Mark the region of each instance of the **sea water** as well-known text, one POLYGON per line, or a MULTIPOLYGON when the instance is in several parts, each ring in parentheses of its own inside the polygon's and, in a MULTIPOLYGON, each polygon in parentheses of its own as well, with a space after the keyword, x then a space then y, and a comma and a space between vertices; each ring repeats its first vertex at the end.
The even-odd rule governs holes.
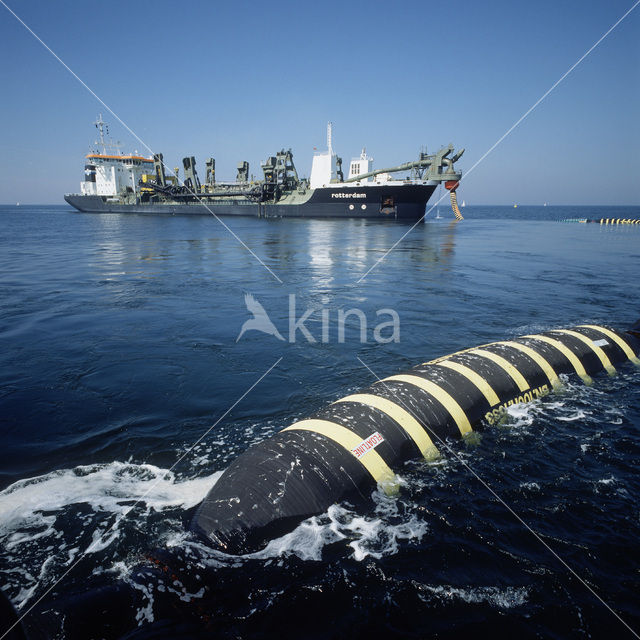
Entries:
MULTIPOLYGON (((340 504, 304 522, 257 553, 232 557, 209 549, 186 531, 193 511, 231 461, 252 444, 375 379, 476 344, 583 323, 603 323, 625 329, 640 316, 640 227, 559 223, 564 218, 640 218, 640 207, 466 207, 462 224, 445 215, 418 225, 352 220, 224 219, 236 238, 213 217, 79 214, 64 206, 0 207, 0 587, 35 629, 39 610, 62 615, 69 600, 92 589, 129 582, 140 593, 128 615, 140 625, 183 616, 219 637, 389 638, 482 636, 505 637, 631 637, 609 607, 637 631, 640 626, 640 479, 640 373, 629 364, 613 378, 598 375, 590 388, 569 377, 562 392, 511 409, 504 425, 479 427, 479 438, 456 443, 435 462, 411 462, 399 470, 403 486, 395 499, 374 492, 369 508, 340 504), (133 577, 151 549, 178 550, 192 559, 194 575, 188 597, 201 608, 158 610, 159 584, 140 585, 133 577), (245 294, 260 303, 279 335, 241 329, 250 317, 245 294), (375 333, 376 327, 396 315, 397 327, 387 327, 375 333), (305 332, 295 326, 306 312, 305 332)), ((89 613, 97 637, 119 637, 97 613, 89 613)))

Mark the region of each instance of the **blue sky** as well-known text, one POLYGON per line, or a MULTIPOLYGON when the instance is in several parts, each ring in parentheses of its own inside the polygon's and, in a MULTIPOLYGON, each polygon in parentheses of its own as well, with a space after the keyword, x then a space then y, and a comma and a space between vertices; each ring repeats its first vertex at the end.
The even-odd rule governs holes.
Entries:
MULTIPOLYGON (((467 169, 632 5, 634 0, 447 2, 283 2, 275 3, 185 2, 124 2, 96 3, 4 0, 153 150, 163 152, 169 166, 177 166, 184 155, 195 155, 202 176, 206 157, 216 157, 218 178, 234 178, 237 161, 246 159, 257 176, 261 160, 283 147, 292 147, 299 173, 309 175, 313 147, 325 148, 326 121, 334 122, 334 148, 346 161, 365 145, 379 168, 413 159, 423 144, 430 150, 450 142, 467 149, 459 168, 467 169)), ((464 182, 459 195, 470 204, 640 204, 640 5, 593 52, 464 182)), ((115 119, 0 5, 0 87, 0 202, 62 203, 62 193, 78 191, 87 147, 96 137, 92 123, 101 110, 125 150, 141 148, 115 119)))

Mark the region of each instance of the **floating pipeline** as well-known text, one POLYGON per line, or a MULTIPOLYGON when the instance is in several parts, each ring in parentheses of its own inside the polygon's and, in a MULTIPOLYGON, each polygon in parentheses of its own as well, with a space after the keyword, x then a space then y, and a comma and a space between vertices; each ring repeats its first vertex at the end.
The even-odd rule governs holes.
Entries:
POLYGON ((445 187, 450 193, 450 197, 452 209, 454 213, 456 220, 460 221, 464 219, 459 209, 457 202, 457 198, 456 191, 460 184, 458 180, 449 180, 445 182, 445 187))
POLYGON ((564 219, 559 222, 568 223, 597 223, 603 225, 640 225, 640 219, 619 219, 605 218, 597 219, 575 218, 568 219, 564 219))
POLYGON ((228 553, 244 553, 263 546, 270 539, 290 531, 305 518, 322 513, 335 502, 369 499, 376 484, 389 494, 397 490, 395 471, 409 458, 435 458, 447 438, 461 438, 480 422, 494 423, 512 405, 542 397, 560 385, 560 374, 577 375, 587 384, 592 384, 591 375, 604 371, 613 376, 617 366, 630 360, 640 366, 640 321, 626 334, 603 326, 585 325, 483 345, 451 354, 381 380, 361 392, 346 396, 247 450, 228 467, 196 511, 190 529, 213 546, 228 553))
POLYGON ((16 612, 12 604, 2 590, 0 590, 0 637, 4 640, 25 640, 27 636, 16 612))
MULTIPOLYGON (((587 325, 489 344, 451 354, 382 380, 363 391, 341 399, 311 417, 248 449, 229 466, 200 506, 190 526, 208 542, 229 553, 244 553, 295 527, 302 519, 325 511, 333 503, 347 499, 369 501, 376 483, 392 493, 395 477, 392 470, 411 458, 436 456, 444 439, 461 436, 480 422, 495 422, 508 406, 544 395, 559 385, 560 374, 578 375, 589 385, 591 376, 604 370, 613 375, 616 367, 630 360, 640 365, 640 321, 625 334, 603 326, 587 325)), ((188 638, 192 640, 235 635, 222 631, 217 613, 224 604, 228 584, 216 566, 207 567, 180 548, 150 550, 127 574, 126 580, 115 580, 102 571, 74 582, 52 601, 40 600, 22 623, 0 591, 0 635, 15 623, 6 640, 44 640, 54 637, 81 640, 92 637, 144 640, 163 638, 188 638), (151 606, 156 622, 144 624, 141 615, 151 606)))

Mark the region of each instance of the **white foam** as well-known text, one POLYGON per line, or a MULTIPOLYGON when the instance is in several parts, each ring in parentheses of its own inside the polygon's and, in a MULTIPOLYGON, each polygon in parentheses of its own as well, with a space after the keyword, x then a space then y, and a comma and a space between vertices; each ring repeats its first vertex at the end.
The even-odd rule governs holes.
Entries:
MULTIPOLYGON (((147 464, 140 465, 115 461, 109 464, 82 466, 65 470, 58 470, 45 475, 18 481, 0 493, 0 537, 16 534, 18 539, 23 535, 19 530, 25 527, 51 527, 55 520, 55 513, 69 506, 85 503, 91 506, 93 510, 125 515, 136 502, 148 511, 179 507, 187 509, 199 503, 215 483, 222 472, 204 477, 179 481, 173 472, 147 464)), ((46 535, 47 531, 30 534, 29 539, 46 535)))
POLYGON ((188 554, 193 554, 197 561, 208 567, 241 566, 248 561, 257 560, 282 565, 284 557, 295 556, 305 561, 321 561, 326 547, 335 544, 341 544, 344 551, 355 560, 361 561, 368 557, 378 558, 398 553, 401 541, 418 541, 428 532, 428 524, 413 513, 405 513, 407 506, 396 498, 390 497, 376 490, 373 494, 375 509, 374 515, 363 516, 344 505, 333 505, 323 514, 311 517, 302 522, 292 531, 278 538, 270 540, 265 548, 257 552, 236 556, 212 549, 185 533, 172 535, 165 543, 167 547, 178 546, 188 554))
POLYGON ((467 603, 480 603, 487 602, 501 609, 508 609, 513 607, 520 606, 527 601, 528 591, 527 587, 511 587, 501 588, 489 586, 485 587, 461 588, 444 585, 430 586, 432 585, 419 585, 419 594, 422 600, 427 600, 420 592, 421 591, 426 591, 434 595, 439 599, 446 600, 461 600, 467 603))
MULTIPOLYGON (((601 418, 594 415, 594 406, 604 391, 593 386, 587 386, 563 374, 560 376, 562 383, 562 387, 548 396, 524 403, 509 406, 506 410, 508 419, 505 424, 512 430, 522 431, 524 435, 528 433, 528 427, 534 424, 541 416, 560 422, 600 422, 601 418)), ((619 410, 613 412, 619 415, 619 410)))
MULTIPOLYGON (((103 551, 118 541, 128 519, 134 519, 138 523, 156 511, 189 509, 201 501, 218 479, 222 472, 199 478, 180 480, 171 471, 147 464, 140 465, 115 461, 109 464, 80 466, 73 469, 58 470, 45 475, 16 482, 0 493, 0 543, 7 552, 7 586, 13 591, 12 599, 19 608, 26 603, 40 585, 49 583, 82 554, 93 554, 103 551), (78 528, 71 534, 69 530, 68 517, 72 517, 78 528), (21 575, 14 574, 13 567, 22 566, 27 570, 21 575)), ((183 529, 180 517, 168 518, 162 536, 173 528, 183 529)), ((149 619, 146 610, 141 613, 142 619, 149 619)))
POLYGON ((508 425, 511 430, 525 429, 533 424, 536 414, 536 406, 534 402, 530 402, 508 406, 506 410, 509 420, 508 425))
POLYGON ((270 541, 265 549, 242 557, 246 558, 269 559, 290 555, 294 555, 304 560, 318 561, 322 559, 323 549, 329 545, 341 542, 352 549, 351 557, 359 562, 368 557, 379 558, 397 553, 399 549, 399 541, 420 540, 428 530, 428 524, 414 515, 400 515, 398 511, 398 501, 375 491, 376 516, 362 516, 343 506, 333 504, 324 515, 311 517, 303 522, 293 531, 279 538, 270 541))
POLYGON ((556 419, 563 422, 570 422, 587 419, 590 416, 584 411, 579 409, 570 415, 566 416, 559 416, 561 415, 556 416, 556 419))

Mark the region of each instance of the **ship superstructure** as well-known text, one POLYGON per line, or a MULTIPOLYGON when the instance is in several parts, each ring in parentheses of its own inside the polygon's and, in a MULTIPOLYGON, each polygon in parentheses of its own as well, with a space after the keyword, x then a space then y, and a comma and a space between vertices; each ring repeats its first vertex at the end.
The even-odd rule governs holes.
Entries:
POLYGON ((139 182, 143 180, 143 176, 153 171, 153 160, 135 155, 124 155, 90 154, 86 156, 87 161, 85 165, 85 179, 81 184, 81 195, 94 196, 116 197, 122 193, 134 193, 139 191, 139 182))
POLYGON ((310 179, 300 178, 295 167, 291 150, 282 150, 261 163, 262 180, 250 179, 249 162, 238 162, 236 180, 232 182, 217 182, 214 157, 205 161, 205 181, 201 182, 196 169, 196 160, 192 155, 183 159, 183 181, 178 180, 178 168, 171 174, 165 166, 162 153, 146 158, 136 153, 127 155, 108 151, 109 146, 104 137, 105 124, 101 116, 95 124, 99 131, 101 148, 87 155, 81 193, 65 195, 65 201, 84 212, 157 213, 196 213, 200 214, 313 217, 346 217, 419 219, 425 214, 425 206, 437 186, 442 182, 454 197, 462 175, 453 168, 465 149, 453 154, 453 145, 444 147, 434 154, 420 153, 418 160, 379 170, 373 170, 373 161, 364 148, 360 156, 352 159, 345 179, 342 160, 333 150, 333 134, 331 122, 327 128, 327 150, 314 153, 310 179))
MULTIPOLYGON (((350 165, 348 178, 351 179, 366 173, 370 173, 373 169, 373 158, 366 154, 366 149, 363 148, 360 156, 352 159, 350 165)), ((380 174, 376 177, 376 181, 380 182, 388 180, 388 175, 380 174)), ((371 181, 371 178, 365 178, 364 181, 371 181)))
POLYGON ((120 194, 129 193, 135 193, 139 191, 139 184, 144 175, 153 171, 153 160, 136 154, 125 155, 118 153, 118 147, 105 139, 105 131, 108 136, 108 129, 100 114, 97 120, 94 124, 98 130, 99 139, 95 144, 98 148, 87 155, 84 170, 84 179, 81 185, 81 194, 87 196, 100 196, 106 198, 118 198, 120 194))

